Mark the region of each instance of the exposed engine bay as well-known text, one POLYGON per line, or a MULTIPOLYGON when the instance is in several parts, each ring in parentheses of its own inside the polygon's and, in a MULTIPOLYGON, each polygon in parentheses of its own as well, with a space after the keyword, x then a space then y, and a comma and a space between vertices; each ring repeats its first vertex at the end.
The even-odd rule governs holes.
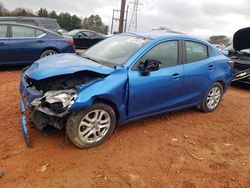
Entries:
POLYGON ((95 72, 87 71, 77 72, 72 74, 62 75, 52 77, 39 80, 35 80, 30 78, 26 76, 25 80, 27 83, 27 88, 40 92, 41 96, 35 99, 31 103, 31 117, 33 122, 37 128, 41 130, 48 125, 61 129, 63 126, 68 114, 69 114, 69 110, 72 105, 78 96, 78 88, 89 83, 93 82, 98 79, 103 78, 108 75, 99 74, 95 72))
POLYGON ((106 76, 106 75, 101 74, 89 71, 83 71, 81 72, 77 72, 72 74, 62 75, 51 77, 40 80, 36 80, 26 77, 26 80, 29 86, 30 87, 37 90, 41 91, 44 93, 48 91, 60 90, 76 88, 74 87, 84 84, 86 84, 98 78, 102 78, 106 76))

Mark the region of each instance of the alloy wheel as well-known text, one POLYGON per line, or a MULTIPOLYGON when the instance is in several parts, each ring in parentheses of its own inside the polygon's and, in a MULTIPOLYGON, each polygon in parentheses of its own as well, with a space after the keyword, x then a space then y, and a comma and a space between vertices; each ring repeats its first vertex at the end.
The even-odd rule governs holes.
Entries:
POLYGON ((208 94, 207 97, 206 102, 207 106, 209 109, 213 109, 216 108, 220 101, 221 97, 221 91, 219 87, 216 86, 212 88, 211 89, 208 94))
POLYGON ((100 109, 96 109, 86 114, 81 121, 78 129, 78 133, 81 140, 86 143, 93 143, 98 141, 102 139, 107 133, 110 127, 111 119, 110 120, 110 115, 105 111, 100 109))

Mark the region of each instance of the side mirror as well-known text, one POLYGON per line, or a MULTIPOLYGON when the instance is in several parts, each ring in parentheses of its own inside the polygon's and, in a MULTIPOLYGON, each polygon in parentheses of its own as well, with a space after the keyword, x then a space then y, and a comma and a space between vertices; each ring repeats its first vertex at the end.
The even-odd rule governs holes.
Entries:
POLYGON ((139 67, 141 71, 145 74, 148 74, 150 72, 159 70, 159 67, 160 69, 162 63, 160 61, 147 59, 145 62, 140 62, 139 67))

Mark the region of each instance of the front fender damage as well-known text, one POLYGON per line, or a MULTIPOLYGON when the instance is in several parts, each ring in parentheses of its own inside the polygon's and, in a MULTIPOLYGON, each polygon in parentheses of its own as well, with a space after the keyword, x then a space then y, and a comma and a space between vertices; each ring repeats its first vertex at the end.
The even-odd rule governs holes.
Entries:
MULTIPOLYGON (((61 130, 64 126, 67 118, 71 112, 70 110, 72 106, 77 98, 80 91, 79 88, 83 88, 93 84, 97 81, 102 79, 109 75, 105 75, 93 72, 88 71, 84 71, 68 75, 57 76, 49 78, 42 80, 36 80, 29 78, 25 74, 23 74, 26 78, 21 80, 26 82, 28 82, 22 85, 28 85, 25 89, 27 88, 38 91, 42 92, 44 94, 40 97, 36 98, 29 104, 21 104, 21 112, 22 114, 21 119, 21 123, 24 137, 27 145, 30 146, 30 139, 28 134, 28 130, 26 126, 26 119, 24 114, 26 105, 27 107, 28 105, 31 116, 31 120, 36 127, 41 130, 48 126, 53 127, 61 130)), ((29 97, 22 94, 22 98, 29 97)))

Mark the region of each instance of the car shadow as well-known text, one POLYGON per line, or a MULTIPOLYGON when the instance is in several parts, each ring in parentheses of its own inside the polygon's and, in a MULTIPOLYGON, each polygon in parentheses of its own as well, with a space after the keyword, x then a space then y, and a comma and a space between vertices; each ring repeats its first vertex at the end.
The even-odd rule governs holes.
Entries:
POLYGON ((184 109, 171 112, 166 112, 155 115, 150 116, 134 120, 122 125, 117 125, 116 130, 117 131, 119 131, 129 129, 132 127, 142 127, 147 126, 156 122, 163 122, 163 121, 167 122, 171 120, 177 119, 182 116, 184 115, 188 115, 196 113, 201 113, 197 108, 193 107, 189 108, 186 108, 184 109))
POLYGON ((27 66, 29 65, 0 65, 0 72, 3 71, 16 71, 20 70, 20 71, 27 66))
POLYGON ((234 88, 243 90, 250 91, 250 84, 242 83, 238 82, 238 84, 236 81, 234 84, 233 82, 231 86, 234 88))

